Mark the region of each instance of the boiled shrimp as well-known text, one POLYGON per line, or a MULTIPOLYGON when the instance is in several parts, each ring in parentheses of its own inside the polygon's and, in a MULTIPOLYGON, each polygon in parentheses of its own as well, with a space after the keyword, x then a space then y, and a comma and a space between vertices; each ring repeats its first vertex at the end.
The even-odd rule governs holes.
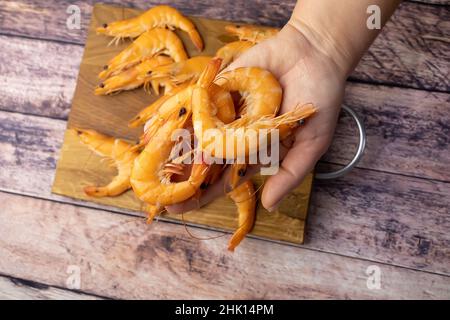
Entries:
POLYGON ((96 29, 97 33, 114 37, 113 41, 118 41, 123 38, 129 37, 134 38, 151 29, 159 27, 159 28, 180 29, 188 34, 191 40, 200 52, 203 48, 203 41, 194 24, 187 18, 174 8, 163 5, 156 6, 136 17, 129 19, 117 21, 107 24, 103 24, 103 26, 96 29))
MULTIPOLYGON (((281 99, 282 90, 275 78, 267 71, 256 68, 240 68, 221 75, 215 83, 219 85, 226 90, 232 91, 239 90, 245 101, 239 118, 229 124, 224 124, 214 114, 208 91, 200 86, 194 86, 192 94, 192 116, 195 134, 198 140, 201 151, 215 157, 227 159, 245 159, 249 154, 257 151, 260 139, 274 129, 279 129, 280 137, 291 132, 299 120, 305 119, 315 113, 316 109, 310 104, 301 107, 297 107, 293 110, 275 118, 281 99)), ((203 72, 211 77, 216 76, 221 64, 221 59, 214 58, 203 72)))
POLYGON ((122 140, 107 136, 99 133, 93 130, 74 129, 81 142, 85 144, 94 152, 113 161, 118 171, 118 173, 108 185, 101 187, 91 186, 85 187, 84 191, 87 195, 96 197, 115 196, 119 195, 131 188, 130 179, 131 170, 134 160, 138 157, 139 153, 132 150, 132 145, 122 140))
POLYGON ((165 85, 170 84, 173 88, 181 84, 192 81, 197 81, 198 78, 203 70, 212 58, 208 56, 197 56, 192 58, 178 62, 173 63, 160 66, 152 70, 151 73, 148 73, 142 76, 145 82, 152 81, 160 81, 165 85))
POLYGON ((260 42, 274 36, 279 32, 279 28, 265 27, 258 26, 252 25, 225 25, 225 30, 229 33, 238 37, 242 41, 250 41, 256 43, 260 42))
POLYGON ((181 182, 173 183, 170 181, 163 181, 161 169, 169 158, 174 142, 170 138, 175 130, 179 129, 184 127, 185 123, 190 116, 190 108, 187 103, 186 106, 180 106, 179 110, 160 127, 140 155, 136 159, 131 173, 131 177, 130 181, 133 189, 138 198, 147 203, 160 207, 184 201, 192 196, 200 186, 206 176, 208 167, 202 162, 193 165, 191 173, 188 179, 181 182))
POLYGON ((155 101, 151 104, 143 109, 134 117, 127 123, 130 128, 135 128, 143 125, 152 117, 156 115, 160 107, 170 98, 179 92, 185 89, 189 85, 185 85, 174 89, 170 92, 162 96, 155 101))
POLYGON ((232 62, 238 58, 242 53, 254 46, 254 43, 249 41, 235 41, 227 44, 220 48, 216 53, 216 57, 221 58, 222 62, 221 69, 225 68, 227 66, 232 62))
POLYGON ((103 71, 99 74, 99 78, 105 79, 137 64, 150 57, 163 54, 169 56, 175 61, 179 61, 186 60, 188 57, 181 41, 175 33, 169 30, 160 28, 156 28, 145 32, 126 48, 116 56, 110 60, 108 64, 104 66, 103 71))
POLYGON ((158 66, 170 64, 174 61, 170 57, 159 55, 145 60, 135 66, 121 72, 107 79, 96 87, 94 91, 95 95, 105 95, 125 90, 131 90, 139 87, 144 84, 143 78, 150 72, 158 66))
MULTIPOLYGON (((184 181, 174 183, 163 178, 163 174, 162 169, 169 159, 172 148, 175 142, 171 138, 174 131, 184 127, 191 116, 191 100, 193 84, 166 101, 160 108, 163 109, 171 110, 171 114, 165 118, 163 124, 157 128, 151 138, 151 143, 148 143, 140 155, 136 159, 131 174, 130 182, 135 193, 142 201, 160 207, 181 202, 193 196, 200 187, 208 173, 209 166, 203 160, 203 155, 200 154, 200 159, 197 159, 192 166, 191 173, 188 179, 184 181)), ((204 89, 208 92, 208 88, 214 80, 214 76, 210 77, 202 75, 195 86, 204 89)))
MULTIPOLYGON (((162 125, 167 117, 171 115, 173 111, 170 106, 178 105, 173 102, 166 105, 164 104, 170 99, 187 99, 190 97, 177 95, 189 86, 185 84, 175 89, 168 94, 161 97, 153 103, 139 112, 128 124, 131 127, 137 127, 146 124, 145 133, 142 140, 142 145, 147 143, 153 133, 157 130, 158 126, 162 125)), ((232 97, 230 93, 214 83, 209 86, 208 90, 211 97, 211 106, 215 115, 224 123, 231 123, 235 118, 236 114, 232 97)))
POLYGON ((240 243, 245 237, 252 229, 254 225, 256 212, 255 213, 256 203, 256 199, 254 187, 252 181, 246 181, 227 194, 233 200, 237 207, 238 211, 238 229, 234 233, 229 241, 228 246, 228 250, 233 251, 240 243))

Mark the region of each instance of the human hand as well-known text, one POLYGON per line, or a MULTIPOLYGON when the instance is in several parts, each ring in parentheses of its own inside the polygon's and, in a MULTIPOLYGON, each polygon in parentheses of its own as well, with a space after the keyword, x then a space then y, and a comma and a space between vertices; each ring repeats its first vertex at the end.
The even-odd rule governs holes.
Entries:
MULTIPOLYGON (((308 119, 306 125, 299 128, 290 140, 291 147, 287 150, 281 150, 280 154, 284 157, 278 173, 268 178, 263 189, 261 201, 264 207, 270 211, 274 209, 286 195, 300 184, 303 179, 314 167, 316 163, 328 148, 332 140, 343 96, 346 76, 345 71, 333 57, 332 53, 315 45, 292 23, 288 23, 276 36, 257 45, 246 52, 226 69, 230 70, 240 67, 261 67, 271 72, 279 81, 283 89, 283 99, 279 114, 287 112, 299 105, 312 103, 318 108, 318 112, 312 118, 308 119)), ((209 187, 200 200, 188 200, 182 203, 167 207, 168 212, 179 213, 191 210, 203 205, 222 195, 225 189, 223 185, 227 179, 222 179, 214 185, 209 187)), ((247 170, 246 179, 256 170, 247 170)))

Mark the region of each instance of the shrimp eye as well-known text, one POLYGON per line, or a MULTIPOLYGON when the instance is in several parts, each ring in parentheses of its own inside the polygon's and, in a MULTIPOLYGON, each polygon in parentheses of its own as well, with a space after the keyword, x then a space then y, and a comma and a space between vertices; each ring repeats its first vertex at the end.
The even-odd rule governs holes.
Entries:
POLYGON ((104 83, 100 83, 99 86, 100 88, 104 88, 105 87, 104 83))
POLYGON ((204 182, 200 185, 200 189, 204 190, 207 189, 208 185, 208 184, 204 182))
POLYGON ((240 25, 236 25, 236 28, 240 28, 241 26, 240 25))
POLYGON ((103 68, 103 70, 107 70, 108 69, 108 65, 104 65, 103 68))
POLYGON ((184 116, 182 115, 186 114, 187 111, 186 108, 182 107, 179 112, 179 117, 184 116))
POLYGON ((304 125, 305 121, 305 119, 302 119, 298 120, 298 125, 304 125))
POLYGON ((103 28, 107 28, 108 26, 108 24, 104 23, 103 26, 103 28))
POLYGON ((246 173, 246 169, 241 168, 241 169, 238 170, 238 174, 240 177, 244 177, 246 173))
POLYGON ((152 71, 150 69, 147 73, 147 75, 151 75, 152 73, 152 71))

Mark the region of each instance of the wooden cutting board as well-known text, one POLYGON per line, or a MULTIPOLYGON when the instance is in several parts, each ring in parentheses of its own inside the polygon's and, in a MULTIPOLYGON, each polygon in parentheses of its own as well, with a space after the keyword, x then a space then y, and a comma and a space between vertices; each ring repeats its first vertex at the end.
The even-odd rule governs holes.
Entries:
MULTIPOLYGON (((111 38, 95 34, 96 27, 116 20, 129 18, 139 14, 139 10, 96 4, 94 8, 68 123, 68 128, 78 127, 94 129, 105 134, 129 140, 136 141, 143 129, 129 129, 127 123, 137 112, 158 98, 145 93, 142 88, 110 96, 95 96, 92 91, 99 82, 97 76, 104 64, 131 42, 125 41, 117 46, 107 46, 111 38)), ((101 185, 107 183, 115 173, 100 157, 89 151, 87 147, 81 144, 72 131, 67 130, 57 167, 52 192, 73 198, 131 210, 141 211, 143 204, 136 198, 131 190, 118 197, 94 198, 86 196, 83 191, 83 186, 95 184, 101 185)), ((312 173, 302 184, 281 203, 277 212, 269 213, 258 202, 256 223, 251 236, 289 242, 299 244, 303 243, 305 226, 312 183, 312 173)), ((237 214, 235 204, 225 196, 200 209, 184 214, 183 221, 187 223, 233 231, 237 226, 237 214)), ((224 26, 231 22, 191 17, 205 41, 205 50, 200 54, 213 56, 218 48, 235 39, 225 34, 224 26)), ((177 31, 185 46, 190 57, 199 54, 185 33, 177 31)), ((181 215, 164 214, 161 218, 180 221, 181 215)), ((264 179, 255 176, 254 181, 257 189, 264 179)))

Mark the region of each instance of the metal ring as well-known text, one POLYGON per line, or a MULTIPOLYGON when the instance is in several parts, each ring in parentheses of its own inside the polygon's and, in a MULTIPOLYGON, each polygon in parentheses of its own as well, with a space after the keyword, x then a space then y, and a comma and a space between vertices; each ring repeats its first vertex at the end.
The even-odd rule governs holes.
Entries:
POLYGON ((322 180, 333 179, 343 176, 352 170, 355 165, 359 162, 363 154, 366 144, 366 135, 365 128, 363 122, 356 113, 356 112, 349 107, 342 105, 342 109, 352 116, 356 123, 358 127, 359 133, 359 143, 357 151, 355 155, 351 161, 344 167, 336 171, 327 173, 316 173, 314 178, 322 180))

